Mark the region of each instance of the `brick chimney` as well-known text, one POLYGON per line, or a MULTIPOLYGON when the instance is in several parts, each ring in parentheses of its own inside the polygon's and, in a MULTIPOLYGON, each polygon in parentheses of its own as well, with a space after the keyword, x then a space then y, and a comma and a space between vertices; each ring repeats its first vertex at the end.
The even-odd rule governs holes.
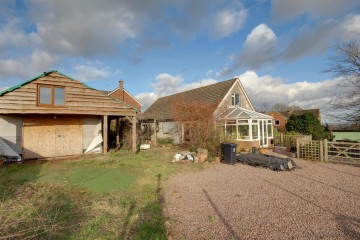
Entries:
POLYGON ((123 85, 124 81, 122 80, 120 80, 119 83, 119 92, 118 90, 119 94, 119 100, 123 101, 124 103, 124 90, 123 85))

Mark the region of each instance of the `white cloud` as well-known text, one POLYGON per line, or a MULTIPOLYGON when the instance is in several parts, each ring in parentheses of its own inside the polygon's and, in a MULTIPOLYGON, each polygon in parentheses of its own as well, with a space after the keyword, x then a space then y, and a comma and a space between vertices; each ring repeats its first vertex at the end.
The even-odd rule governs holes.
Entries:
POLYGON ((73 74, 74 78, 81 81, 87 81, 103 79, 115 74, 118 74, 122 71, 118 70, 117 70, 113 72, 107 67, 97 66, 102 64, 101 63, 90 63, 87 65, 77 65, 74 67, 77 72, 78 73, 73 74))
POLYGON ((272 14, 274 19, 278 21, 283 21, 290 20, 296 17, 305 13, 309 14, 312 17, 330 17, 337 16, 346 12, 353 9, 356 5, 360 5, 358 0, 300 0, 272 0, 271 7, 272 5, 272 14))
POLYGON ((19 77, 23 77, 27 75, 28 71, 28 67, 26 63, 24 61, 11 59, 6 59, 8 60, 0 60, 0 73, 1 79, 5 79, 9 77, 15 77, 13 76, 19 77))
POLYGON ((21 19, 11 18, 4 25, 0 26, 0 47, 25 47, 34 44, 38 44, 40 40, 36 34, 32 32, 33 33, 25 33, 21 28, 21 19))
POLYGON ((286 36, 277 37, 273 30, 265 24, 261 24, 256 27, 248 34, 245 42, 239 54, 231 54, 230 59, 230 66, 224 67, 220 73, 220 76, 225 76, 233 73, 243 67, 250 70, 256 70, 265 65, 281 61, 293 61, 307 56, 323 54, 338 41, 343 42, 356 39, 360 36, 360 15, 348 15, 340 19, 328 19, 320 22, 314 26, 303 26, 295 31, 298 33, 291 40, 286 36))
POLYGON ((217 12, 213 21, 212 32, 212 34, 211 32, 213 38, 220 38, 228 36, 233 33, 239 31, 244 25, 246 18, 248 14, 247 12, 248 11, 243 8, 237 9, 232 8, 228 9, 224 9, 217 12))
POLYGON ((50 70, 54 68, 55 62, 56 64, 57 58, 50 54, 44 51, 37 49, 35 49, 30 55, 15 59, 12 58, 0 60, 0 80, 5 80, 12 77, 27 78, 33 75, 39 74, 39 72, 45 72, 50 70))
POLYGON ((239 76, 242 83, 254 106, 258 107, 263 106, 265 102, 269 107, 277 103, 282 103, 290 105, 296 105, 305 109, 308 108, 320 108, 324 112, 328 110, 329 102, 333 99, 335 95, 341 91, 345 91, 345 89, 339 89, 338 84, 341 79, 337 78, 318 82, 306 82, 286 83, 280 78, 273 77, 268 75, 258 76, 254 71, 248 71, 239 76))
POLYGON ((220 74, 220 76, 224 76, 228 74, 232 73, 240 67, 244 67, 255 70, 259 68, 264 64, 271 63, 273 59, 275 54, 277 41, 277 37, 273 30, 265 24, 260 24, 254 28, 251 33, 247 35, 245 42, 242 47, 240 54, 236 54, 231 56, 232 64, 230 67, 224 68, 220 74))
POLYGON ((43 72, 48 71, 51 69, 53 69, 54 65, 57 60, 57 58, 53 55, 41 50, 36 50, 32 53, 31 58, 31 67, 33 71, 38 72, 43 72))
POLYGON ((278 57, 278 60, 294 60, 303 57, 303 56, 319 54, 323 53, 333 45, 335 41, 348 41, 354 39, 358 39, 360 32, 360 15, 349 15, 339 20, 330 19, 323 22, 314 27, 305 27, 299 31, 299 35, 293 40, 289 44, 278 57))
POLYGON ((160 97, 161 97, 181 92, 208 85, 213 84, 218 81, 214 79, 203 79, 199 81, 195 82, 188 83, 184 83, 181 76, 173 76, 167 73, 160 73, 155 78, 155 83, 151 84, 153 92, 146 92, 138 94, 136 97, 143 105, 143 110, 145 110, 155 101, 160 97))

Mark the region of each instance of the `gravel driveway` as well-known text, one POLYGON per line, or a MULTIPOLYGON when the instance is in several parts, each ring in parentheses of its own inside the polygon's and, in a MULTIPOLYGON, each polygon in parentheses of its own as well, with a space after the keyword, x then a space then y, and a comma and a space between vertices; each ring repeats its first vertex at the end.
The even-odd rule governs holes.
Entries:
POLYGON ((166 208, 165 213, 170 220, 171 228, 171 235, 173 239, 360 239, 360 168, 349 166, 324 163, 317 163, 296 159, 296 163, 302 168, 287 172, 274 172, 267 169, 239 164, 234 165, 216 164, 200 172, 185 173, 177 175, 169 179, 165 187, 165 198, 166 208))

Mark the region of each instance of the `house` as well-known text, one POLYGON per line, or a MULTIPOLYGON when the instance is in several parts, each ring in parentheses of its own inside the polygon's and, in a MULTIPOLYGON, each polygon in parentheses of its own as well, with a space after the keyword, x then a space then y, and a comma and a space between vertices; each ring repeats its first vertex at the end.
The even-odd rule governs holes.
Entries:
MULTIPOLYGON (((34 78, 6 90, 0 93, 0 137, 11 147, 25 159, 47 158, 81 154, 91 152, 101 152, 106 153, 108 149, 108 137, 109 121, 120 118, 128 120, 132 125, 132 132, 136 133, 136 121, 139 110, 121 101, 106 95, 99 91, 88 86, 57 71, 53 70, 42 74, 34 78)), ((136 147, 136 134, 133 135, 133 147, 136 147)))
POLYGON ((176 123, 174 120, 175 103, 180 100, 197 104, 207 103, 209 106, 213 106, 213 115, 216 122, 216 127, 228 137, 240 143, 242 147, 246 148, 255 147, 266 147, 271 145, 271 139, 273 138, 272 121, 273 118, 271 116, 255 112, 254 108, 241 83, 239 77, 210 85, 175 94, 160 98, 151 105, 140 117, 146 124, 142 126, 142 130, 151 124, 153 125, 152 129, 157 129, 150 134, 151 140, 156 142, 157 138, 162 138, 169 137, 173 138, 175 143, 183 143, 186 138, 186 131, 184 123, 176 123))
POLYGON ((118 88, 112 91, 107 93, 109 96, 119 100, 135 108, 141 112, 142 104, 131 94, 123 87, 124 85, 124 81, 120 79, 118 88))
POLYGON ((312 113, 320 122, 321 120, 320 110, 318 109, 304 109, 294 110, 290 109, 290 110, 282 112, 275 111, 271 111, 267 113, 269 115, 273 117, 274 118, 273 123, 273 127, 277 129, 280 132, 285 132, 286 130, 286 124, 288 120, 292 114, 297 115, 301 115, 305 113, 312 113))

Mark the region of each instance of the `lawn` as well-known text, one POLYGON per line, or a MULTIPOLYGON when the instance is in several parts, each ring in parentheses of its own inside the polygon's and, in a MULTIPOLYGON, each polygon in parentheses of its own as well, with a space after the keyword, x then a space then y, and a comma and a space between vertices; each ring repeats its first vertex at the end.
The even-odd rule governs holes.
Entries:
POLYGON ((205 165, 187 164, 173 164, 169 162, 177 149, 166 149, 162 148, 143 151, 136 155, 126 151, 95 156, 85 156, 81 159, 31 164, 13 164, 0 168, 0 239, 36 239, 40 238, 47 239, 166 239, 167 233, 165 225, 166 220, 163 214, 163 206, 162 183, 170 176, 177 173, 187 171, 195 171, 201 169, 205 165))

